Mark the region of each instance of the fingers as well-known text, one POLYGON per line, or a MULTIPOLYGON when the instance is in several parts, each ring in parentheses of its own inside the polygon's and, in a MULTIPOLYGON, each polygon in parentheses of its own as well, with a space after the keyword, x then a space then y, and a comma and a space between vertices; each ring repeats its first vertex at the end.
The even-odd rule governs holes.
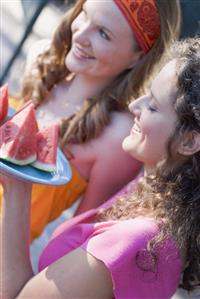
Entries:
POLYGON ((9 180, 9 177, 4 174, 0 172, 0 182, 3 186, 6 182, 7 181, 9 180))

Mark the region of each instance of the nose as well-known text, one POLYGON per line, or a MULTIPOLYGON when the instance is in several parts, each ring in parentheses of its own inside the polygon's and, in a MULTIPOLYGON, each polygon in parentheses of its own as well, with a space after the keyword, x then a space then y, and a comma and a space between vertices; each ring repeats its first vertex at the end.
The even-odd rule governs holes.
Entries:
POLYGON ((142 108, 144 108, 148 100, 148 96, 146 95, 144 95, 140 97, 135 100, 132 101, 129 105, 129 109, 131 113, 135 115, 139 115, 141 112, 142 108))
POLYGON ((132 101, 129 105, 129 109, 132 114, 137 115, 140 113, 141 107, 141 101, 143 97, 140 97, 132 101))
POLYGON ((81 24, 79 25, 81 26, 76 26, 75 30, 73 30, 74 34, 73 35, 73 40, 78 43, 84 46, 90 46, 90 33, 91 33, 89 21, 88 21, 81 24))

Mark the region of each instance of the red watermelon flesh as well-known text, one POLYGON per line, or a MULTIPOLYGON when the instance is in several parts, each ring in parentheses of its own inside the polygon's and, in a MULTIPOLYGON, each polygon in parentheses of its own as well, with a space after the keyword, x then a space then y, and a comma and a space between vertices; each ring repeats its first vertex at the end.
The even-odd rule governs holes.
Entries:
POLYGON ((33 166, 41 170, 51 172, 56 171, 56 161, 57 155, 58 135, 58 125, 54 124, 42 130, 37 133, 37 160, 32 163, 32 167, 33 166))
POLYGON ((0 89, 0 124, 5 120, 8 112, 8 84, 4 84, 0 89))
POLYGON ((38 129, 36 118, 35 116, 34 105, 29 105, 20 112, 16 113, 11 119, 4 123, 0 129, 0 158, 4 159, 19 165, 26 165, 33 162, 36 158, 36 153, 37 139, 36 137, 38 129))

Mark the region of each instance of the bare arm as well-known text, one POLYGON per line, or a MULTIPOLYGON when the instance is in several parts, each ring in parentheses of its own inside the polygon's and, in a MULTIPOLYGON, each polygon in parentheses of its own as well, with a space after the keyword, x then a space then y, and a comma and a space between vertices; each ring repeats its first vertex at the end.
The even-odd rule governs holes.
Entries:
POLYGON ((31 185, 18 181, 13 181, 8 178, 6 180, 3 178, 5 182, 4 187, 4 195, 1 219, 1 228, 0 233, 1 247, 2 249, 0 262, 1 266, 0 268, 2 272, 1 278, 2 280, 1 285, 0 298, 9 299, 14 298, 19 291, 23 286, 33 275, 29 257, 29 213, 30 207, 31 185))
POLYGON ((3 214, 1 218, 1 245, 2 250, 0 262, 3 280, 0 285, 0 298, 8 299, 21 298, 54 298, 58 299, 85 298, 89 299, 98 298, 106 299, 107 298, 112 298, 112 283, 110 275, 108 271, 103 263, 81 249, 77 249, 66 255, 48 267, 37 275, 33 276, 29 255, 29 216, 30 202, 31 186, 22 182, 18 182, 7 179, 5 184, 3 214))
POLYGON ((88 254, 82 249, 76 249, 45 269, 28 282, 20 293, 17 299, 26 298, 40 298, 73 299, 71 298, 78 299, 109 299, 113 298, 112 287, 112 283, 110 275, 103 263, 94 258, 92 255, 88 254))

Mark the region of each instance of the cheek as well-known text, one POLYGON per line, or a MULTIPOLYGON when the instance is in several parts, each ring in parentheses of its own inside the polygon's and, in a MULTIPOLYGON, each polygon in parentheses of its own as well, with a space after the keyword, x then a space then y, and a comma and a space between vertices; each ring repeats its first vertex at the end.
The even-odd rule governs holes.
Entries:
POLYGON ((167 125, 166 127, 164 123, 162 126, 162 123, 158 122, 160 123, 156 123, 150 128, 146 128, 145 137, 146 143, 145 143, 148 149, 153 153, 154 153, 155 158, 160 158, 164 156, 166 152, 167 143, 171 134, 171 131, 167 125))
POLYGON ((140 125, 141 131, 143 135, 153 135, 156 130, 157 132, 157 124, 151 115, 150 117, 148 113, 143 113, 140 119, 140 125))
POLYGON ((78 30, 79 26, 78 27, 79 22, 78 19, 76 19, 72 22, 71 27, 71 32, 74 33, 78 30))
POLYGON ((102 38, 98 32, 94 32, 91 36, 90 41, 92 50, 95 56, 100 62, 111 65, 114 67, 117 61, 118 62, 119 60, 115 58, 118 57, 118 50, 115 45, 112 41, 108 41, 102 38), (115 64, 112 63, 114 62, 115 64))
POLYGON ((165 134, 161 128, 157 127, 156 126, 155 130, 150 131, 146 132, 145 138, 144 138, 146 146, 150 149, 152 148, 155 152, 160 153, 158 152, 163 152, 166 146, 166 143, 168 139, 168 135, 165 135, 165 134))
POLYGON ((141 138, 143 140, 143 144, 144 148, 148 149, 148 150, 152 151, 152 150, 157 153, 162 152, 165 147, 166 142, 168 139, 169 134, 168 130, 165 130, 161 122, 160 121, 156 121, 156 119, 153 120, 152 117, 150 120, 147 115, 146 118, 141 124, 142 135, 141 138))
POLYGON ((95 55, 95 56, 99 61, 100 62, 104 63, 105 65, 109 65, 113 63, 113 58, 115 54, 112 47, 107 46, 107 45, 102 43, 98 38, 97 38, 93 40, 92 45, 93 51, 95 55))
POLYGON ((169 131, 169 127, 168 123, 166 124, 165 120, 161 114, 160 116, 152 113, 153 114, 149 114, 146 110, 146 113, 143 113, 143 114, 140 120, 140 124, 141 128, 143 134, 152 138, 152 139, 157 138, 157 141, 159 137, 163 138, 163 137, 167 136, 169 131))
POLYGON ((84 17, 81 12, 74 20, 71 25, 71 29, 72 33, 73 33, 81 28, 84 24, 84 17))
POLYGON ((97 64, 98 62, 102 69, 108 74, 106 75, 116 76, 123 72, 128 66, 129 64, 129 62, 126 56, 118 54, 118 52, 115 48, 108 46, 110 47, 106 47, 99 49, 98 48, 96 53, 97 60, 97 64))

